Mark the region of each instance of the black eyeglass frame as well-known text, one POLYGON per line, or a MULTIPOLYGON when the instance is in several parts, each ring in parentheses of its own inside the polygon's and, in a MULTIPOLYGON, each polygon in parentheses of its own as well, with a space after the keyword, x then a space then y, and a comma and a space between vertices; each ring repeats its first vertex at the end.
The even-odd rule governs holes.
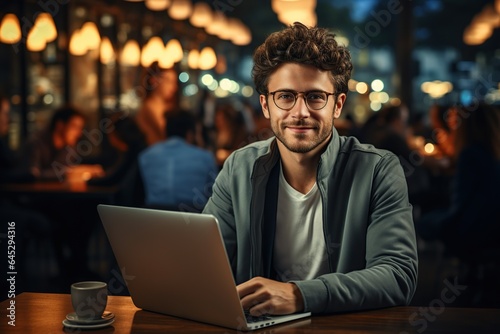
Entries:
POLYGON ((267 95, 272 95, 275 106, 282 110, 286 110, 287 111, 291 109, 295 106, 299 96, 299 94, 301 94, 308 109, 317 111, 322 109, 327 105, 329 96, 333 95, 334 97, 335 93, 331 93, 321 90, 317 90, 303 91, 299 92, 293 90, 283 89, 281 90, 277 90, 272 92, 268 92, 267 95), (279 106, 278 105, 275 100, 275 94, 280 92, 283 92, 290 93, 294 95, 295 100, 292 106, 288 108, 283 108, 279 106), (306 97, 309 93, 322 93, 326 94, 325 104, 321 107, 316 109, 309 106, 306 97))

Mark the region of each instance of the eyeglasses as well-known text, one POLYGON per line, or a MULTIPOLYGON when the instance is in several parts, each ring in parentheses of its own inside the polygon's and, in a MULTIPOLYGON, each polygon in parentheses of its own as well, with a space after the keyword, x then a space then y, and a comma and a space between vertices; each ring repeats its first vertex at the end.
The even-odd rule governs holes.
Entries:
POLYGON ((328 101, 328 97, 331 95, 335 95, 334 93, 330 93, 323 91, 318 90, 302 92, 299 92, 291 90, 279 90, 272 92, 267 93, 273 96, 273 101, 277 107, 283 110, 288 110, 292 109, 295 105, 298 98, 299 94, 302 94, 307 107, 311 110, 319 110, 325 107, 328 101))

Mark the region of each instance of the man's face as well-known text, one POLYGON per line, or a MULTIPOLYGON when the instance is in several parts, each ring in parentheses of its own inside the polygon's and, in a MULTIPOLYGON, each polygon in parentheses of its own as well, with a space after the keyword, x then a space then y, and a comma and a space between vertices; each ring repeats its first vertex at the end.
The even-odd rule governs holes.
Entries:
POLYGON ((331 137, 334 119, 339 118, 346 95, 342 93, 338 94, 334 90, 334 86, 330 79, 328 72, 321 71, 314 67, 292 63, 287 63, 282 65, 269 77, 268 91, 273 92, 279 90, 290 90, 299 92, 312 91, 323 91, 336 94, 332 96, 328 96, 326 105, 320 110, 309 110, 301 93, 292 109, 286 110, 279 109, 274 102, 272 95, 260 95, 260 101, 264 115, 270 122, 273 131, 278 140, 278 144, 284 146, 287 150, 297 153, 308 153, 318 147, 322 147, 331 137))
POLYGON ((75 146, 82 135, 83 130, 84 128, 85 122, 83 118, 78 116, 74 116, 64 125, 62 125, 62 135, 64 139, 66 145, 75 146))

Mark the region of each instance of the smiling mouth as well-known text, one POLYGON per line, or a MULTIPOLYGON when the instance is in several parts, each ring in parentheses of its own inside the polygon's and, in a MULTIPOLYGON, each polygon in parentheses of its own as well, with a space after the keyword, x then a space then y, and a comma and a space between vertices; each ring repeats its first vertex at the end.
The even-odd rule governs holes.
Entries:
POLYGON ((298 126, 291 125, 287 125, 286 127, 285 125, 285 129, 288 129, 295 132, 305 132, 309 130, 313 130, 317 128, 316 127, 311 125, 312 126, 306 126, 302 125, 298 126))

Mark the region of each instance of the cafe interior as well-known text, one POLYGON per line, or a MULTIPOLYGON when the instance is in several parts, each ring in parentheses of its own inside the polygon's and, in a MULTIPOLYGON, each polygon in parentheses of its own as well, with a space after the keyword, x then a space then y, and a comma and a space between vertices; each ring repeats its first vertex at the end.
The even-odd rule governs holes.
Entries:
MULTIPOLYGON (((400 158, 407 181, 417 235, 419 262, 418 286, 411 305, 427 305, 440 296, 448 281, 460 282, 469 287, 449 305, 461 307, 500 308, 500 289, 497 283, 500 272, 500 209, 500 139, 499 109, 500 101, 500 0, 423 0, 419 1, 375 0, 24 0, 0 2, 0 36, 1 152, 0 201, 2 262, 6 262, 7 222, 16 222, 16 242, 17 288, 20 292, 69 293, 70 284, 77 281, 119 279, 121 275, 97 213, 97 204, 175 209, 179 203, 148 203, 147 184, 136 161, 142 150, 163 140, 163 132, 154 139, 140 120, 146 106, 161 100, 163 111, 178 108, 188 111, 197 121, 196 145, 213 154, 218 171, 230 153, 247 144, 273 136, 268 120, 263 117, 251 75, 253 51, 269 34, 297 21, 310 26, 320 26, 335 32, 337 41, 350 49, 354 68, 345 107, 335 126, 340 135, 357 137, 360 141, 393 151, 400 158), (29 156, 35 152, 26 147, 40 145, 42 131, 55 131, 53 117, 61 109, 75 109, 84 116, 74 143, 63 146, 64 160, 48 161, 48 175, 40 165, 29 164, 53 158, 29 156), (491 117, 471 130, 497 154, 490 159, 469 159, 466 168, 460 163, 465 125, 478 109, 485 109, 491 117), (433 222, 445 220, 447 233, 432 233, 433 222), (120 139, 119 122, 133 120, 120 139), (129 159, 132 151, 134 158, 116 174, 116 164, 129 159), (467 178, 467 186, 456 188, 457 178, 467 178)), ((188 209, 201 213, 204 202, 194 195, 188 209)), ((128 294, 125 283, 117 294, 128 294)), ((153 127, 160 125, 161 120, 153 119, 153 127)))

